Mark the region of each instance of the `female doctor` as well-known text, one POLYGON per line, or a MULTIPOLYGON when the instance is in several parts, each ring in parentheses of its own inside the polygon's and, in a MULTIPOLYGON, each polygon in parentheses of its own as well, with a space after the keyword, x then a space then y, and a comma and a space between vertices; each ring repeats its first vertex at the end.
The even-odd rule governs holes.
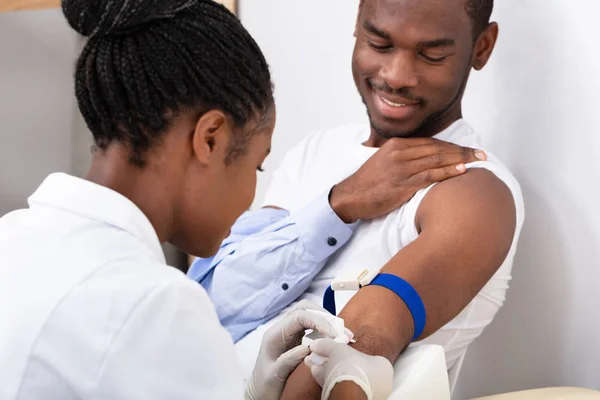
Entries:
POLYGON ((238 21, 227 9, 210 0, 63 0, 62 7, 70 26, 89 39, 76 64, 75 87, 79 108, 95 140, 92 166, 84 180, 64 174, 50 174, 29 199, 29 208, 6 215, 0 223, 0 399, 42 399, 279 399, 288 376, 307 355, 316 380, 325 388, 323 397, 382 398, 389 394, 392 371, 388 360, 364 355, 329 338, 315 343, 313 351, 327 361, 320 363, 300 341, 305 329, 314 329, 331 338, 336 332, 323 316, 308 310, 320 307, 302 302, 266 333, 252 377, 244 383, 230 336, 222 327, 205 291, 178 271, 167 266, 159 243, 169 242, 188 253, 204 257, 214 254, 237 218, 250 207, 255 192, 256 173, 269 153, 275 121, 275 109, 269 70, 260 49, 238 21))

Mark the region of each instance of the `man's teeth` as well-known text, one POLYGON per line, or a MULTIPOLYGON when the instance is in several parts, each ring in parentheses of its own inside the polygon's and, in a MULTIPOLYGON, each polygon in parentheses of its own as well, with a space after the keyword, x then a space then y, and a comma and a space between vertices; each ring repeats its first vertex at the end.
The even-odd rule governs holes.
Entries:
POLYGON ((388 100, 381 96, 380 97, 383 102, 390 106, 395 107, 405 107, 408 105, 404 104, 400 104, 392 102, 388 100))

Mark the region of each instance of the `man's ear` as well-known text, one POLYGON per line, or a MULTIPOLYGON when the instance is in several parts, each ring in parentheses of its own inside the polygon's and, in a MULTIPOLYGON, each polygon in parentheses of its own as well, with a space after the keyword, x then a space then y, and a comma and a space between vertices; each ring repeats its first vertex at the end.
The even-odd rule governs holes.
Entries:
POLYGON ((364 0, 360 0, 359 5, 356 22, 355 26, 354 37, 357 37, 359 28, 359 23, 362 12, 364 0))
POLYGON ((497 23, 493 22, 488 25, 488 26, 479 36, 475 45, 473 53, 472 65, 474 69, 479 70, 483 69, 489 60, 495 47, 499 32, 499 28, 497 23))
POLYGON ((209 110, 200 117, 196 124, 192 140, 192 145, 195 157, 201 163, 207 165, 214 161, 216 157, 222 160, 229 145, 229 140, 231 132, 231 125, 226 115, 221 110, 209 110))

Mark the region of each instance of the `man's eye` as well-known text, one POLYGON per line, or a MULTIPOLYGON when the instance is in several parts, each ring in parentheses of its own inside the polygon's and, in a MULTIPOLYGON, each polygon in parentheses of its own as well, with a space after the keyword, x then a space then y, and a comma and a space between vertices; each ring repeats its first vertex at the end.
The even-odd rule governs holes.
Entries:
POLYGON ((263 165, 257 167, 257 171, 262 172, 264 172, 264 170, 262 166, 263 165))
POLYGON ((445 60, 448 56, 438 57, 431 57, 421 53, 421 57, 427 61, 430 62, 435 63, 439 63, 445 60))
POLYGON ((368 41, 369 46, 374 49, 381 52, 386 51, 391 49, 393 47, 390 45, 383 45, 374 43, 370 41, 368 41))

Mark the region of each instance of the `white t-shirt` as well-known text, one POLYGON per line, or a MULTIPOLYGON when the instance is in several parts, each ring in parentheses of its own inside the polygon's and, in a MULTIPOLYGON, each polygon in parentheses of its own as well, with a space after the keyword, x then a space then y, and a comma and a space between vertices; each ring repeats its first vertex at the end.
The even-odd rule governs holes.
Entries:
POLYGON ((69 400, 74 399, 222 399, 243 399, 243 378, 230 335, 220 324, 211 302, 203 289, 179 271, 166 265, 158 238, 148 219, 131 201, 110 189, 63 174, 50 175, 29 200, 30 208, 11 213, 0 219, 0 400, 29 399, 69 400))
MULTIPOLYGON (((320 131, 304 140, 287 154, 282 164, 275 173, 273 181, 262 204, 276 206, 289 210, 292 215, 318 196, 349 176, 362 166, 378 149, 362 145, 370 136, 370 127, 366 125, 350 125, 327 131, 320 131)), ((434 137, 441 140, 486 151, 489 161, 468 164, 466 168, 485 168, 493 173, 509 187, 515 202, 517 223, 512 246, 503 264, 481 291, 461 313, 439 331, 419 343, 432 343, 444 346, 449 370, 466 351, 468 345, 481 334, 503 304, 511 276, 512 264, 524 218, 523 200, 519 184, 512 175, 495 156, 482 147, 479 137, 462 118, 434 137)), ((433 185, 420 191, 403 206, 381 218, 360 223, 353 237, 335 256, 331 258, 302 297, 321 303, 325 290, 336 277, 357 276, 363 269, 381 268, 397 253, 418 237, 415 221, 416 214, 421 202, 433 185)), ((340 311, 355 292, 336 292, 336 309, 340 311)))

